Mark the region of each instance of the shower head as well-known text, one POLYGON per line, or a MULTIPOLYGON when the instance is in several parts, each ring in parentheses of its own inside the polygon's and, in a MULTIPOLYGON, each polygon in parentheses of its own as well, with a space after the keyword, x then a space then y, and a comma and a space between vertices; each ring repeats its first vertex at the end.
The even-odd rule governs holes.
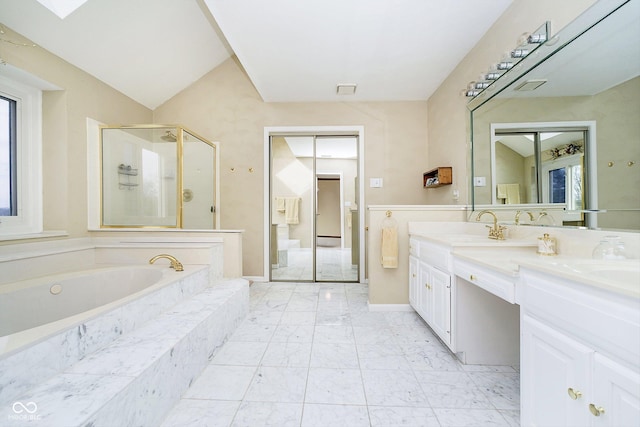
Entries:
POLYGON ((161 139, 164 141, 171 142, 175 142, 177 141, 177 137, 169 130, 168 129, 165 133, 165 135, 161 136, 161 139))

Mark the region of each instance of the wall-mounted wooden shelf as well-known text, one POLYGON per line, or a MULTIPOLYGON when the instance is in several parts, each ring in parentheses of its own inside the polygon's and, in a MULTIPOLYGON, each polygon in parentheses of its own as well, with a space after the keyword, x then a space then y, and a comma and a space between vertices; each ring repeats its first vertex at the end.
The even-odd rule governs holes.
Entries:
POLYGON ((452 185, 452 167, 439 167, 426 172, 423 175, 423 188, 434 188, 439 187, 445 185, 452 185))

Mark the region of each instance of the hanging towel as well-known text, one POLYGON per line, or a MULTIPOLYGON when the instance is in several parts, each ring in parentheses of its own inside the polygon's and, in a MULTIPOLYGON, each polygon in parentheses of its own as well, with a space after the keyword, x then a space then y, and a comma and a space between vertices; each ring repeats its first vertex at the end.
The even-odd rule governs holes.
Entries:
POLYGON ((287 197, 285 200, 285 216, 286 224, 299 224, 299 198, 295 197, 287 197))
POLYGON ((520 204, 519 184, 507 184, 506 187, 506 191, 507 195, 506 200, 506 204, 520 204))
POLYGON ((276 197, 276 208, 278 212, 283 213, 285 212, 285 198, 281 197, 276 197))
POLYGON ((381 262, 383 268, 398 268, 398 240, 397 225, 392 223, 388 223, 384 222, 382 230, 381 253, 381 262))
POLYGON ((507 185, 505 184, 498 184, 497 187, 497 198, 500 199, 506 199, 507 197, 507 185))

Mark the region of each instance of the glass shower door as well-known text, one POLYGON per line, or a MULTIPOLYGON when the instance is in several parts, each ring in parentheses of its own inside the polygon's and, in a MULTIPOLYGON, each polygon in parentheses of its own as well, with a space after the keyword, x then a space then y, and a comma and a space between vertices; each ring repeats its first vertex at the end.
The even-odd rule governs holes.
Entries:
POLYGON ((182 222, 182 229, 216 229, 215 218, 216 207, 215 194, 215 147, 203 141, 196 136, 183 130, 183 159, 182 222))
POLYGON ((298 136, 294 137, 272 136, 270 145, 271 153, 271 214, 270 247, 271 281, 314 281, 315 192, 315 177, 314 136, 298 136))

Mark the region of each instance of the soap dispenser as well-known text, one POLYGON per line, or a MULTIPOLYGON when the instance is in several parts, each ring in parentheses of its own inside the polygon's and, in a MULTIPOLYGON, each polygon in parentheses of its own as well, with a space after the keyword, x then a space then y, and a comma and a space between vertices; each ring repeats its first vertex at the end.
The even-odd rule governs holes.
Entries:
POLYGON ((538 248, 537 253, 541 255, 552 256, 557 254, 557 242, 555 238, 550 236, 547 232, 543 236, 538 238, 538 248))

